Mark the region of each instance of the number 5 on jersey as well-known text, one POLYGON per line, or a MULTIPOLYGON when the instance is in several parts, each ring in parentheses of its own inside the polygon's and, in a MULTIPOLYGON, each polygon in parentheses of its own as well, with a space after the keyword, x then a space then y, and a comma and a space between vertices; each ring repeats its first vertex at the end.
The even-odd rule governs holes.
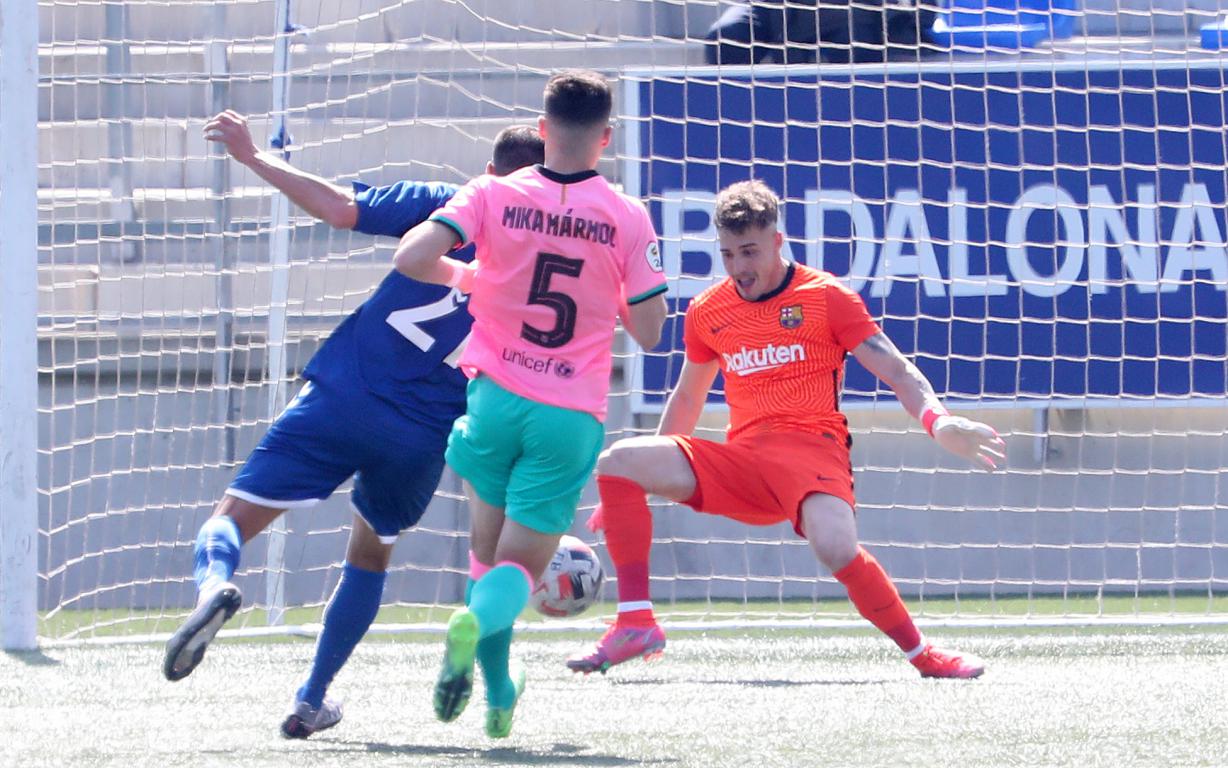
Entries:
POLYGON ((568 294, 550 288, 551 279, 556 275, 575 278, 580 276, 585 261, 549 253, 539 253, 534 268, 527 304, 547 306, 556 312, 555 325, 546 331, 523 322, 521 337, 534 344, 546 348, 557 348, 566 345, 574 337, 578 311, 575 300, 568 294))

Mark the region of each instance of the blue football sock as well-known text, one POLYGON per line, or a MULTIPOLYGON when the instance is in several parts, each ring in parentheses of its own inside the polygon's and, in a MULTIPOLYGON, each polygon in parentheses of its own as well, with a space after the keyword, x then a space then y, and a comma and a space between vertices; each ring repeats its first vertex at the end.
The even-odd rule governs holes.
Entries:
POLYGON ((211 516, 201 527, 194 547, 194 578, 199 592, 221 581, 230 581, 238 567, 242 543, 238 527, 232 518, 226 515, 211 516))
POLYGON ((324 612, 323 628, 319 637, 309 678, 297 692, 297 698, 317 708, 321 706, 326 690, 370 626, 379 610, 386 576, 385 572, 374 572, 361 569, 345 563, 339 582, 324 612))
POLYGON ((522 567, 506 563, 495 566, 475 584, 470 595, 469 608, 478 620, 481 638, 489 637, 510 628, 528 602, 531 586, 522 567))

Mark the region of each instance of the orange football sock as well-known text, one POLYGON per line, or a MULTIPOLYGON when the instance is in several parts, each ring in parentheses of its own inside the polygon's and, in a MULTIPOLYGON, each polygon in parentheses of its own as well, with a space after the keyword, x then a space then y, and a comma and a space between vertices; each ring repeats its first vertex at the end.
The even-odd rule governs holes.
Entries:
POLYGON ((893 583, 876 559, 859 545, 857 554, 851 562, 834 574, 835 578, 847 588, 849 598, 861 615, 890 638, 907 654, 919 648, 922 642, 922 637, 893 583))
POLYGON ((642 486, 626 478, 599 474, 597 481, 601 501, 607 549, 614 564, 618 580, 619 606, 618 622, 625 625, 649 625, 655 622, 650 599, 649 564, 652 535, 652 516, 647 504, 646 493, 642 486))

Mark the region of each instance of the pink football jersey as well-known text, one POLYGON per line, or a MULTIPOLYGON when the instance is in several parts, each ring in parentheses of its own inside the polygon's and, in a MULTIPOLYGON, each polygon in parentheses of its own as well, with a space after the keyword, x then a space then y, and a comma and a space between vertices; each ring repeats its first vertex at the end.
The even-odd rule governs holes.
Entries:
POLYGON ((503 177, 481 176, 465 186, 431 218, 455 229, 463 244, 476 243, 478 267, 469 306, 475 325, 459 364, 471 378, 482 372, 508 390, 535 401, 594 414, 600 420, 605 420, 616 318, 623 303, 634 304, 664 292, 666 287, 656 234, 643 204, 617 191, 594 171, 563 175, 537 165, 503 177))

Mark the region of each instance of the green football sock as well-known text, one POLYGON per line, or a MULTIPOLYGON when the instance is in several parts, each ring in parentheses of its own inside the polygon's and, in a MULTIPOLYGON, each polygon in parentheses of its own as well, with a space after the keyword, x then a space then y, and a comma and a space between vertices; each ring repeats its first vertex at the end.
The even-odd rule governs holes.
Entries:
POLYGON ((515 697, 515 687, 509 672, 510 647, 514 630, 509 627, 498 633, 482 638, 477 645, 477 660, 481 666, 486 688, 486 697, 489 705, 497 707, 508 707, 513 704, 515 697))
POLYGON ((510 628, 527 603, 531 587, 526 571, 520 566, 510 563, 504 563, 493 568, 477 581, 470 593, 469 608, 478 620, 482 640, 510 628))
MULTIPOLYGON (((496 707, 508 707, 513 703, 515 696, 515 685, 510 676, 509 664, 510 656, 510 648, 513 632, 511 627, 500 632, 480 640, 477 646, 477 660, 481 667, 485 682, 487 703, 496 707)), ((467 582, 464 596, 465 604, 469 604, 476 581, 470 577, 467 582)))

